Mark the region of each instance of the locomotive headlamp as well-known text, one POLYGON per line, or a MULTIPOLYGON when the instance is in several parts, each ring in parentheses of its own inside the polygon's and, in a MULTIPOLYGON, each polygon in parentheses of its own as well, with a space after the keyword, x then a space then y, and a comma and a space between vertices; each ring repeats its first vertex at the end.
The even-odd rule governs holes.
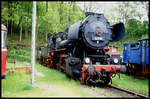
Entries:
POLYGON ((118 58, 114 58, 114 63, 118 63, 118 61, 119 63, 118 58))
POLYGON ((84 59, 85 63, 89 64, 90 62, 90 58, 87 57, 84 59))

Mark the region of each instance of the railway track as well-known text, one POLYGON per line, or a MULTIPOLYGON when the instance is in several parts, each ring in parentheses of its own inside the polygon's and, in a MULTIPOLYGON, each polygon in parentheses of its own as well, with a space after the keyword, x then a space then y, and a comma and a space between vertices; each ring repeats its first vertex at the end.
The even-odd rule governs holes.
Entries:
POLYGON ((140 98, 149 98, 149 96, 145 95, 135 91, 124 88, 116 87, 117 86, 108 85, 108 87, 119 90, 120 91, 127 92, 125 93, 131 94, 140 98))
POLYGON ((98 84, 94 85, 96 84, 88 85, 88 89, 85 90, 93 90, 90 92, 95 94, 91 94, 91 96, 96 97, 113 97, 128 98, 149 98, 149 96, 138 92, 134 90, 126 89, 128 88, 123 88, 111 85, 105 85, 101 83, 99 84, 98 84))
POLYGON ((86 87, 83 85, 82 84, 80 88, 81 88, 87 92, 93 97, 102 97, 107 98, 105 97, 110 98, 108 97, 113 98, 115 98, 113 97, 118 98, 149 98, 149 96, 147 95, 142 94, 133 90, 125 89, 127 88, 122 88, 110 85, 106 85, 100 84, 100 86, 94 85, 86 86, 86 87))

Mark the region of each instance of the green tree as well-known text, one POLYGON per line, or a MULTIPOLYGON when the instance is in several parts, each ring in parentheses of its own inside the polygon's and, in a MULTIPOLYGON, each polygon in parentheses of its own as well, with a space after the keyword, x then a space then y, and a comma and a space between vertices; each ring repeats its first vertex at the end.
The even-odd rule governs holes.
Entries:
MULTIPOLYGON (((77 6, 75 2, 62 2, 64 1, 57 2, 53 2, 45 1, 43 2, 37 2, 37 24, 36 29, 37 27, 36 36, 37 40, 38 38, 38 42, 47 42, 47 38, 53 34, 57 33, 58 32, 63 32, 64 30, 67 26, 84 18, 84 12, 77 6)), ((8 30, 8 35, 12 34, 11 35, 11 38, 16 36, 18 41, 21 41, 27 39, 31 37, 32 19, 32 5, 33 3, 29 1, 22 2, 18 1, 2 1, 2 23, 7 26, 8 30)))

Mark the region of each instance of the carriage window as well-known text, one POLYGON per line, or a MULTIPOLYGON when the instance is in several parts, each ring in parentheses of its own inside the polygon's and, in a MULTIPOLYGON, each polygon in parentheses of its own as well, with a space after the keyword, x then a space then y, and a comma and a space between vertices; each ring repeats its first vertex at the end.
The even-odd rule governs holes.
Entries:
POLYGON ((131 48, 134 49, 139 48, 139 43, 134 43, 136 44, 131 44, 131 48))
POLYGON ((136 47, 135 43, 134 46, 132 43, 131 47, 133 47, 131 48, 136 47))
POLYGON ((1 46, 2 48, 6 48, 6 35, 7 37, 6 31, 3 31, 2 29, 1 34, 1 46))

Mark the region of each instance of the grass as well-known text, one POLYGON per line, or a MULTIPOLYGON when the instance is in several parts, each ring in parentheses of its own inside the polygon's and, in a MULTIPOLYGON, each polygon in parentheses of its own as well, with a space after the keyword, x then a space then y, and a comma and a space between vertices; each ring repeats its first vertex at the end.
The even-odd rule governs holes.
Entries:
MULTIPOLYGON (((80 85, 80 82, 68 78, 65 74, 58 71, 54 69, 49 69, 46 67, 39 65, 41 64, 36 63, 35 67, 35 83, 39 86, 36 88, 32 87, 30 83, 30 74, 27 74, 19 72, 14 73, 7 71, 6 75, 6 79, 2 80, 2 89, 1 87, 2 93, 2 97, 59 97, 66 96, 64 97, 71 96, 69 97, 74 96, 83 97, 87 96, 89 97, 90 95, 78 88, 78 85, 80 85), (44 76, 40 76, 36 74, 36 73, 40 73, 44 76), (45 85, 47 85, 50 87, 45 89, 45 85)), ((7 52, 7 68, 10 67, 26 66, 31 66, 30 63, 31 59, 30 58, 30 47, 27 47, 17 46, 17 42, 15 45, 15 43, 11 45, 10 45, 7 52), (13 62, 15 58, 16 62, 15 65, 13 62)))
POLYGON ((65 75, 67 74, 58 71, 54 69, 50 69, 46 67, 41 66, 40 64, 36 64, 36 69, 37 67, 38 72, 41 72, 46 76, 42 77, 37 77, 36 80, 37 82, 44 81, 47 83, 51 84, 52 86, 53 84, 58 86, 62 85, 63 88, 67 90, 74 91, 74 92, 85 96, 88 95, 83 92, 84 91, 79 90, 77 86, 81 84, 80 83, 79 80, 75 81, 77 80, 70 79, 65 75), (42 72, 43 71, 45 72, 42 72))
POLYGON ((8 97, 6 96, 11 96, 12 93, 16 93, 22 90, 29 81, 29 74, 27 75, 23 73, 20 72, 16 73, 12 73, 7 71, 6 78, 7 79, 2 80, 2 90, 1 88, 2 92, 2 98, 4 96, 8 97), (23 78, 23 79, 20 78, 24 77, 23 78))
POLYGON ((79 81, 76 81, 72 79, 69 79, 65 74, 53 69, 49 69, 46 67, 39 65, 41 64, 36 63, 35 68, 36 66, 35 73, 35 84, 39 85, 38 86, 37 88, 32 87, 30 84, 30 74, 27 74, 19 72, 14 73, 7 71, 6 78, 7 79, 2 80, 2 97, 64 97, 62 96, 69 97, 67 96, 74 97, 90 97, 90 95, 77 87, 80 85, 79 81), (36 75, 38 74, 36 73, 41 73, 43 76, 36 75))
POLYGON ((137 91, 144 94, 148 95, 149 93, 149 80, 147 79, 140 79, 127 76, 123 74, 121 74, 121 78, 119 80, 119 77, 116 77, 112 79, 112 85, 124 88, 126 88, 137 91))
MULTIPOLYGON (((38 86, 39 87, 35 88, 30 85, 30 74, 27 74, 19 72, 14 73, 7 71, 6 78, 7 79, 2 80, 2 89, 1 87, 2 93, 2 97, 64 97, 62 96, 68 97, 70 94, 70 97, 74 96, 79 97, 90 97, 90 95, 78 87, 80 84, 79 80, 74 80, 67 77, 65 73, 60 72, 54 69, 50 69, 41 65, 38 63, 36 63, 35 68, 35 82, 38 86)), ((116 77, 112 79, 112 85, 130 89, 135 90, 148 95, 149 87, 148 80, 137 79, 135 78, 129 77, 125 75, 121 74, 121 78, 119 79, 120 78, 116 76, 116 77)), ((9 63, 9 65, 14 65, 11 63, 9 63)), ((94 87, 97 89, 99 87, 94 87)))

